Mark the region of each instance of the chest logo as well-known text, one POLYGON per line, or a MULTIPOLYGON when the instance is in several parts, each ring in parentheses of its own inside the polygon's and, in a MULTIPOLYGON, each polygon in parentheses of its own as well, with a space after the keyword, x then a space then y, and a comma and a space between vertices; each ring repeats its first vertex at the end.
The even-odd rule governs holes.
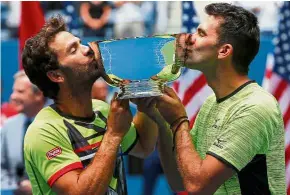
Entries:
POLYGON ((58 147, 54 148, 46 153, 46 155, 48 159, 49 160, 50 160, 55 157, 61 154, 62 152, 62 151, 61 147, 58 147))
POLYGON ((221 149, 223 149, 223 145, 226 141, 219 138, 217 138, 213 145, 214 145, 220 148, 221 149))
POLYGON ((216 129, 219 127, 218 121, 219 123, 220 119, 215 119, 215 123, 211 126, 216 129))

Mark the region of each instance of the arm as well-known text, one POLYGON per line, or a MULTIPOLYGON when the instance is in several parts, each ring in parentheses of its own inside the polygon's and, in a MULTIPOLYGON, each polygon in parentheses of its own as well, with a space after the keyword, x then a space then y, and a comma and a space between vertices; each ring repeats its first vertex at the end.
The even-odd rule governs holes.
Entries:
POLYGON ((164 120, 161 115, 156 115, 156 120, 158 124, 159 129, 158 146, 159 155, 160 159, 163 169, 165 175, 172 190, 176 192, 183 191, 184 189, 182 179, 177 167, 176 157, 175 156, 175 152, 172 151, 173 144, 172 133, 170 130, 168 125, 164 120))
MULTIPOLYGON (((175 125, 172 129, 176 132, 175 136, 176 152, 176 157, 177 161, 178 169, 181 175, 183 182, 186 191, 190 192, 194 194, 212 194, 216 191, 218 187, 234 174, 234 170, 223 163, 217 159, 209 155, 208 154, 204 160, 201 159, 192 142, 191 137, 189 133, 189 124, 185 121, 175 125)), ((158 109, 165 120, 170 124, 178 118, 182 116, 186 116, 185 110, 181 102, 177 96, 172 89, 166 87, 165 90, 166 94, 159 98, 158 109)))
POLYGON ((129 109, 129 104, 128 100, 122 100, 118 101, 113 98, 108 119, 107 130, 103 138, 102 143, 99 149, 96 153, 94 158, 89 166, 85 169, 77 169, 66 173, 59 178, 53 185, 53 190, 59 194, 103 194, 106 192, 112 177, 114 170, 115 162, 120 144, 123 137, 129 129, 132 119, 131 113, 129 109))
POLYGON ((233 169, 217 159, 213 156, 207 155, 205 159, 201 159, 192 142, 191 137, 189 131, 189 123, 183 122, 180 127, 176 131, 176 155, 178 167, 183 180, 186 191, 199 194, 213 194, 218 188, 221 185, 235 173, 233 169))
POLYGON ((116 158, 119 145, 121 143, 122 137, 118 136, 111 135, 110 133, 106 133, 103 138, 102 143, 91 164, 85 169, 79 169, 71 171, 67 173, 62 176, 54 183, 53 188, 54 191, 59 194, 104 194, 108 187, 113 174, 115 163, 116 158))
MULTIPOLYGON (((154 127, 153 133, 150 127, 148 132, 149 137, 151 133, 152 134, 157 137, 157 133, 159 134, 158 139, 158 147, 160 159, 164 172, 172 189, 175 191, 180 191, 184 189, 183 186, 181 177, 178 171, 174 153, 172 151, 172 134, 166 122, 162 117, 156 108, 156 98, 140 98, 132 100, 138 107, 138 111, 142 112, 152 119, 150 122, 154 127)), ((156 141, 155 137, 150 139, 155 146, 156 141)))
POLYGON ((157 129, 157 125, 145 114, 141 112, 138 111, 136 115, 133 120, 133 122, 137 130, 138 136, 139 134, 139 139, 137 143, 134 147, 130 152, 129 154, 137 157, 144 158, 145 158, 151 154, 154 150, 156 144, 158 133, 157 129))

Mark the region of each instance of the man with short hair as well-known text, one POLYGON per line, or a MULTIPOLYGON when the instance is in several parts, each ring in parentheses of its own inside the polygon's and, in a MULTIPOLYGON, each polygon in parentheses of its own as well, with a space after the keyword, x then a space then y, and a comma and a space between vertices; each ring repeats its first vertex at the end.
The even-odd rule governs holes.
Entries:
POLYGON ((199 112, 192 130, 189 129, 189 123, 185 108, 180 100, 171 88, 166 87, 164 96, 158 97, 157 107, 159 111, 152 109, 150 115, 159 125, 159 152, 164 171, 171 186, 176 191, 185 191, 194 194, 286 194, 285 174, 284 138, 283 120, 279 106, 274 97, 259 86, 256 82, 249 79, 248 74, 249 66, 259 50, 260 34, 257 19, 254 15, 242 8, 225 3, 214 3, 206 6, 207 19, 199 25, 195 33, 182 35, 184 41, 180 43, 177 56, 185 60, 185 67, 202 71, 214 93, 205 102, 199 112), (162 117, 170 124, 170 130, 167 126, 162 117))
MULTIPOLYGON (((23 51, 22 60, 24 69, 31 81, 43 91, 44 95, 53 99, 55 104, 40 111, 29 128, 25 137, 24 146, 26 169, 32 184, 33 194, 101 194, 120 195, 127 194, 126 182, 122 157, 128 153, 143 158, 149 155, 154 149, 157 137, 157 126, 153 121, 140 112, 133 118, 129 108, 129 100, 116 100, 116 93, 110 105, 100 100, 92 100, 91 92, 94 81, 106 72, 103 69, 100 56, 95 55, 89 47, 82 44, 80 39, 66 31, 64 20, 60 17, 53 17, 48 21, 37 35, 27 40, 23 51)), ((137 104, 141 108, 150 106, 153 98, 138 100, 137 104)))
POLYGON ((18 188, 17 192, 18 191, 22 193, 31 193, 31 186, 24 169, 23 152, 23 141, 25 133, 29 125, 32 121, 38 112, 44 107, 46 103, 46 99, 41 92, 35 85, 31 83, 29 79, 23 70, 19 70, 14 76, 13 92, 12 93, 10 99, 14 106, 16 110, 19 114, 9 118, 4 122, 2 129, 2 136, 1 140, 2 144, 1 148, 2 150, 1 175, 1 183, 2 189, 10 189, 14 190, 18 188))

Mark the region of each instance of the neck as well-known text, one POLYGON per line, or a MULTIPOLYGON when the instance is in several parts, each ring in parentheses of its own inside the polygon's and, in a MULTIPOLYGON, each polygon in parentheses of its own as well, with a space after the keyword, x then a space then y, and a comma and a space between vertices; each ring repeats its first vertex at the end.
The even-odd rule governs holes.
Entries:
POLYGON ((216 69, 205 72, 204 70, 204 74, 207 80, 208 84, 213 90, 218 100, 219 99, 225 97, 233 92, 239 87, 245 83, 250 80, 247 75, 241 75, 236 72, 233 68, 233 65, 229 64, 228 65, 222 64, 224 65, 218 65, 216 69))
POLYGON ((28 118, 34 118, 38 113, 44 106, 45 102, 41 102, 33 104, 33 107, 29 109, 28 110, 28 111, 24 113, 28 118))
POLYGON ((63 90, 61 85, 60 88, 58 95, 57 100, 55 100, 56 106, 64 113, 71 116, 82 117, 90 117, 93 115, 92 102, 91 94, 90 90, 80 90, 78 93, 67 90, 63 90))

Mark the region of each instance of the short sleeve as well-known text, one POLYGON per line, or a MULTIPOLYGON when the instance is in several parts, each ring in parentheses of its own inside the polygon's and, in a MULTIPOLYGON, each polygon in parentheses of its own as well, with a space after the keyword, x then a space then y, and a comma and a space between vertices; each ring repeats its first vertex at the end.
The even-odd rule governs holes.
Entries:
POLYGON ((138 140, 138 134, 136 129, 133 122, 132 124, 131 122, 131 126, 130 128, 124 137, 121 143, 121 146, 123 154, 128 154, 131 150, 136 144, 138 140))
POLYGON ((25 161, 27 161, 31 164, 34 165, 33 168, 38 170, 30 170, 33 172, 38 172, 47 183, 51 187, 56 180, 63 175, 68 172, 75 169, 83 168, 82 164, 78 156, 74 152, 71 145, 66 137, 58 131, 53 127, 49 125, 45 125, 38 129, 36 125, 29 128, 25 137, 24 149, 25 161))
POLYGON ((240 171, 244 167, 258 154, 265 154, 269 148, 275 129, 276 129, 275 124, 275 112, 278 114, 275 109, 271 109, 271 106, 267 107, 267 105, 255 104, 257 105, 253 105, 243 106, 229 121, 221 131, 221 132, 208 151, 207 154, 211 155, 217 158, 227 164, 232 166, 236 171, 240 171))

